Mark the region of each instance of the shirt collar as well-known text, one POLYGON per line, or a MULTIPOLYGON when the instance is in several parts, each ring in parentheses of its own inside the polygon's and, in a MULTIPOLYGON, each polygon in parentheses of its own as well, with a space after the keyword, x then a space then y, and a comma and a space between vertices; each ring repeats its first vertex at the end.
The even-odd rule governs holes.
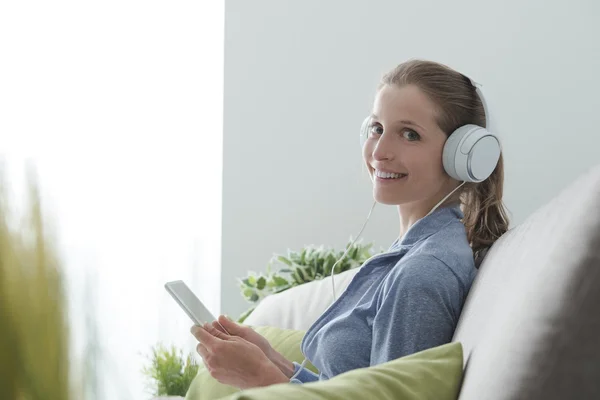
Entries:
POLYGON ((456 204, 439 208, 431 214, 422 218, 412 225, 403 237, 399 238, 391 245, 390 250, 396 250, 402 247, 411 247, 416 243, 432 235, 450 223, 457 220, 461 220, 464 216, 459 204, 456 204))

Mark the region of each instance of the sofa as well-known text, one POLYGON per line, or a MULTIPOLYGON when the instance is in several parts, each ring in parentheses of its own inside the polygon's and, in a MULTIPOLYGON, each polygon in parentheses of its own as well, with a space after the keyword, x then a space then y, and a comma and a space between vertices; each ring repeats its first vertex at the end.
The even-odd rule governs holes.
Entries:
MULTIPOLYGON (((495 243, 485 256, 465 303, 452 341, 461 343, 463 354, 463 372, 458 394, 459 400, 542 399, 600 399, 600 165, 583 174, 550 201, 537 210, 518 226, 512 228, 495 243)), ((308 283, 265 298, 245 322, 252 326, 266 326, 305 331, 332 302, 331 280, 326 279, 308 283)), ((341 294, 359 269, 354 269, 335 276, 336 291, 341 294)))

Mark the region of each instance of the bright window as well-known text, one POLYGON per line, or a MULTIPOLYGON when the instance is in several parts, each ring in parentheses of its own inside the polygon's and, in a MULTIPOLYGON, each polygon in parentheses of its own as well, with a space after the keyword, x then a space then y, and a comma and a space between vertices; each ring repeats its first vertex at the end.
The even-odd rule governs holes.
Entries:
POLYGON ((0 7, 0 151, 11 160, 9 168, 15 186, 22 176, 22 159, 33 159, 38 168, 46 207, 53 219, 67 271, 76 356, 97 356, 96 368, 87 374, 101 399, 149 399, 141 369, 151 345, 161 341, 194 352, 195 342, 188 331, 191 324, 162 288, 166 280, 185 279, 216 315, 220 309, 220 271, 224 1, 162 2, 107 0, 99 2, 62 1, 44 2, 4 2, 0 7), (87 329, 95 321, 97 336, 87 329), (85 347, 86 339, 91 340, 94 347, 85 347))

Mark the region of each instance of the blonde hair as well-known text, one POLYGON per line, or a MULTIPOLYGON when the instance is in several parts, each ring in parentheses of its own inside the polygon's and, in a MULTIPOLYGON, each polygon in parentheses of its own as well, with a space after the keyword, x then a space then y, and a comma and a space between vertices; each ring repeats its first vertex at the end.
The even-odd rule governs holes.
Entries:
MULTIPOLYGON (((421 60, 410 60, 399 65, 383 76, 379 88, 388 85, 415 85, 431 99, 436 106, 437 124, 448 135, 461 126, 467 124, 475 124, 486 128, 486 117, 482 102, 469 78, 442 64, 421 60)), ((496 240, 508 230, 509 220, 502 198, 504 174, 503 158, 501 154, 499 162, 489 178, 479 183, 465 183, 459 196, 464 216, 463 222, 467 232, 467 237, 478 266, 487 250, 496 240)))

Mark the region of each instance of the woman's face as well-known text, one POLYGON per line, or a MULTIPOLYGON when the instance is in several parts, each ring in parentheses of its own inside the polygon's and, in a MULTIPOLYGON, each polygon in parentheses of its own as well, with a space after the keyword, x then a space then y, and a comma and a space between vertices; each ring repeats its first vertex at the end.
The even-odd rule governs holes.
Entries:
POLYGON ((442 161, 442 152, 447 136, 437 125, 435 117, 436 108, 433 102, 417 87, 413 85, 398 86, 385 84, 378 92, 375 99, 369 134, 363 149, 363 155, 369 172, 373 181, 373 195, 377 202, 390 205, 426 205, 433 202, 432 206, 455 187, 457 182, 444 172, 442 161))

